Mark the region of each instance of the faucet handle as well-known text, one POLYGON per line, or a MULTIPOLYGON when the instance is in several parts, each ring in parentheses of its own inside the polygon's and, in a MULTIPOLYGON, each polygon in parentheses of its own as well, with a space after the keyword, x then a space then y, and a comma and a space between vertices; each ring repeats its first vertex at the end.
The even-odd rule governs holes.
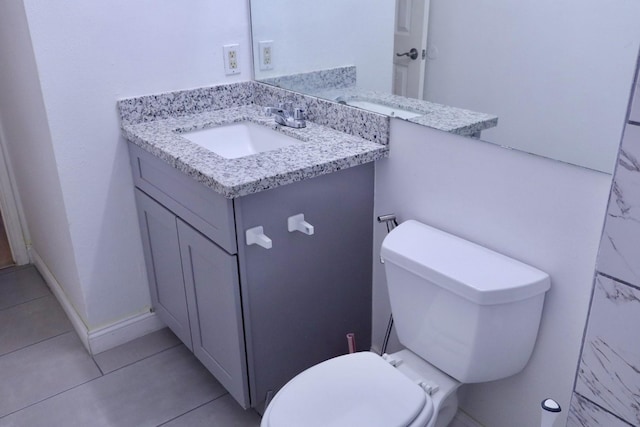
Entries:
POLYGON ((270 116, 277 113, 283 113, 283 112, 282 108, 278 107, 264 107, 264 113, 269 116, 270 116))
POLYGON ((280 102, 278 105, 279 108, 285 112, 289 112, 292 111, 292 103, 290 102, 280 102))
POLYGON ((306 118, 306 113, 305 109, 301 108, 296 108, 294 111, 294 119, 299 120, 305 120, 306 118))

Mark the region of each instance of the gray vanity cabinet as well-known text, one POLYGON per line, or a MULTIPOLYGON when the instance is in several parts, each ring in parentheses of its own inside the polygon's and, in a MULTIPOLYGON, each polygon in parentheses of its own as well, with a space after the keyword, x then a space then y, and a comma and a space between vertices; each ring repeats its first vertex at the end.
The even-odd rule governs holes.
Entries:
POLYGON ((245 407, 249 406, 243 324, 237 261, 237 257, 228 254, 200 233, 182 221, 178 219, 178 228, 180 239, 180 249, 189 309, 189 314, 194 354, 209 370, 236 400, 245 407))
POLYGON ((236 256, 229 254, 140 190, 135 190, 153 306, 159 316, 241 405, 248 407, 249 401, 241 311, 240 291, 236 256))
POLYGON ((372 233, 374 165, 370 163, 233 199, 227 199, 130 143, 130 151, 146 260, 154 307, 161 318, 243 407, 254 407, 260 411, 272 395, 294 376, 312 365, 347 352, 347 333, 355 333, 359 350, 368 350, 371 342, 372 233), (273 243, 269 249, 246 241, 246 231, 259 226, 273 243), (288 219, 299 214, 313 227, 314 233, 289 230, 288 219))
POLYGON ((136 188, 135 193, 140 224, 151 296, 153 306, 158 315, 176 335, 188 348, 192 350, 191 332, 181 264, 180 248, 175 215, 136 188))

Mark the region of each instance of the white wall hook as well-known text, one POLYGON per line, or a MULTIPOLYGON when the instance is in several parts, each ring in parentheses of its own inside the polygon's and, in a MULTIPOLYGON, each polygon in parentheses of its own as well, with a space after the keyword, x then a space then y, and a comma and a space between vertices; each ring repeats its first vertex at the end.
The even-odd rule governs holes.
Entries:
POLYGON ((251 245, 256 244, 266 249, 272 249, 272 241, 269 237, 264 234, 263 226, 257 226, 259 227, 254 227, 246 230, 246 244, 251 245))
POLYGON ((288 231, 291 232, 298 231, 308 235, 314 235, 314 226, 305 221, 304 220, 304 214, 298 214, 292 216, 288 218, 288 231))

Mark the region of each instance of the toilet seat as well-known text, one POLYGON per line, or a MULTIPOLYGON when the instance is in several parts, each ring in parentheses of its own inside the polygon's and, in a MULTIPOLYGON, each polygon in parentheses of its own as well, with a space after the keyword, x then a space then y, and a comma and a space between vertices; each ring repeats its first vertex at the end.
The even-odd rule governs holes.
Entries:
POLYGON ((311 367, 294 378, 279 391, 268 407, 263 418, 261 427, 352 427, 356 426, 379 427, 425 427, 434 413, 432 400, 421 387, 412 381, 376 354, 369 352, 362 352, 337 357, 311 367))

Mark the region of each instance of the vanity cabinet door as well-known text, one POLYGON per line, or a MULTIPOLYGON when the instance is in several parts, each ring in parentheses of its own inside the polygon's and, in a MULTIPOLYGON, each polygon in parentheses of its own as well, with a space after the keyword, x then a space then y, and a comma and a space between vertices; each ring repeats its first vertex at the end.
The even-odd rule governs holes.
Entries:
POLYGON ((153 307, 162 321, 170 328, 187 347, 191 349, 192 345, 186 296, 181 266, 181 260, 176 219, 175 215, 138 189, 134 189, 136 198, 146 264, 153 307))
POLYGON ((237 261, 237 257, 227 253, 200 233, 179 219, 178 226, 183 269, 188 301, 194 354, 245 409, 250 406, 248 390, 244 336, 237 261))

